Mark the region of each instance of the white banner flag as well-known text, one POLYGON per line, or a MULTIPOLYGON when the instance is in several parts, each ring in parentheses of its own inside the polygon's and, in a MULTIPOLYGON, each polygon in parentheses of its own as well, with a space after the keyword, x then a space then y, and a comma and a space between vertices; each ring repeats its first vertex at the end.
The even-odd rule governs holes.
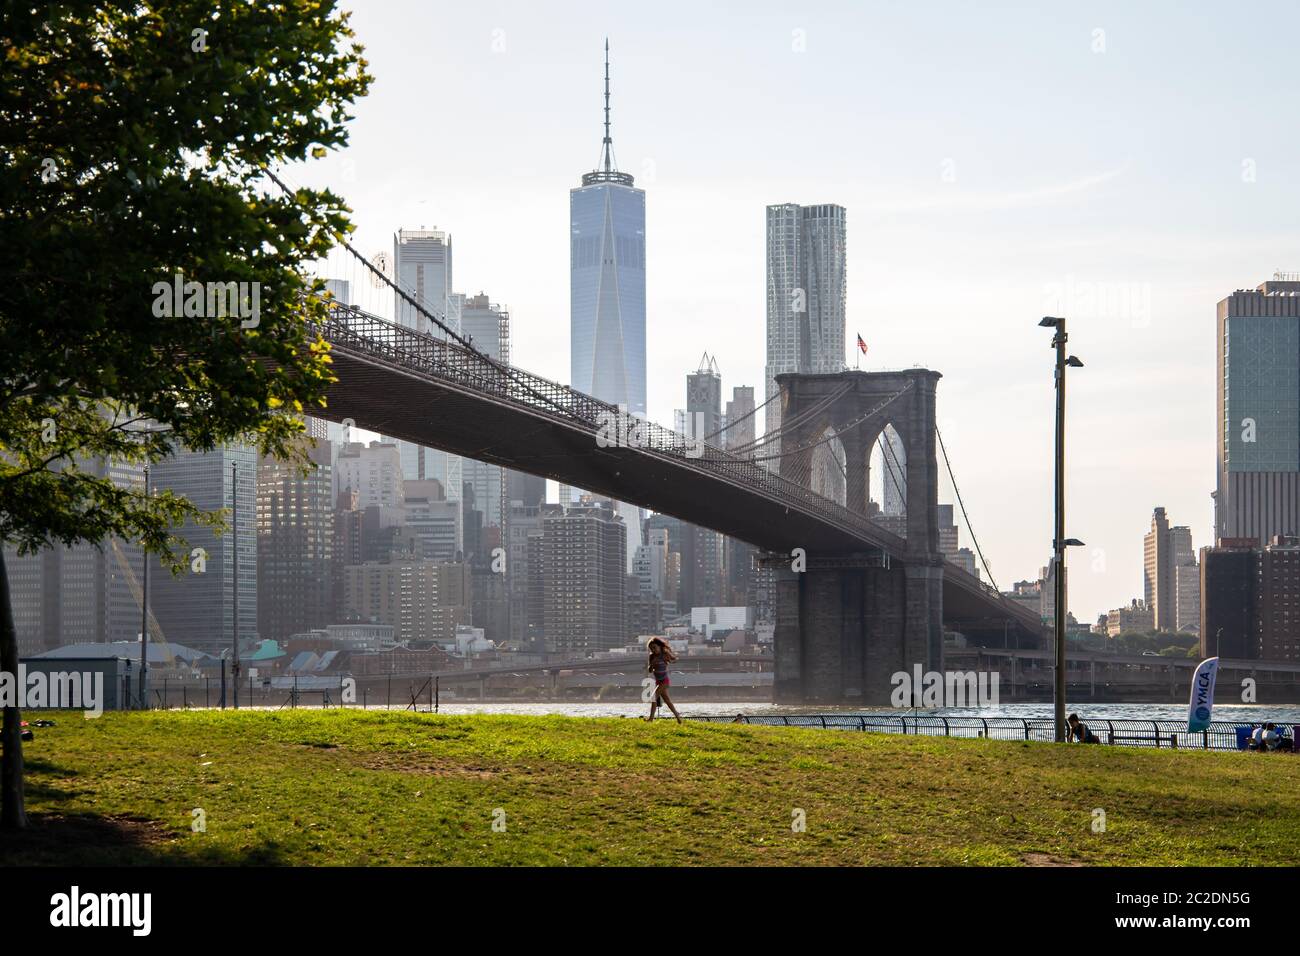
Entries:
POLYGON ((1203 660, 1196 670, 1192 680, 1189 705, 1188 732, 1201 731, 1207 729, 1211 720, 1215 683, 1219 658, 1214 657, 1203 660))

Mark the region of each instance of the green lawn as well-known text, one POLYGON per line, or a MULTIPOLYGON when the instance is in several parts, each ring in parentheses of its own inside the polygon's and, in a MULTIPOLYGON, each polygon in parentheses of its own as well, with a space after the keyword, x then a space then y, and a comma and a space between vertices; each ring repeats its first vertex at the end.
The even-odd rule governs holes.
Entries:
POLYGON ((299 710, 280 712, 109 713, 96 720, 61 714, 26 747, 31 833, 0 837, 0 863, 525 864, 1148 864, 1271 865, 1300 863, 1300 759, 1285 755, 1183 752, 880 735, 792 728, 554 717, 458 716, 299 710), (1105 832, 1093 832, 1094 807, 1106 811, 1105 832), (192 832, 193 809, 204 811, 206 832, 192 832), (792 831, 795 808, 805 811, 806 831, 792 831))

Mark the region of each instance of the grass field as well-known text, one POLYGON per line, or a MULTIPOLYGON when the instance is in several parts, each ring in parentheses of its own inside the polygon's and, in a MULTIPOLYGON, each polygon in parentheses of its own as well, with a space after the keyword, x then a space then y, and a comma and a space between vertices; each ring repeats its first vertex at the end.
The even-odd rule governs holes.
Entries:
POLYGON ((464 716, 298 710, 292 711, 109 713, 96 720, 61 714, 26 747, 30 833, 0 837, 0 862, 92 864, 552 864, 693 865, 1030 864, 1274 865, 1300 863, 1300 759, 1285 755, 1184 752, 882 735, 789 728, 554 717, 464 716), (1094 808, 1105 811, 1105 832, 1094 832, 1094 808), (193 832, 194 809, 202 809, 206 832, 193 832), (795 810, 803 810, 806 830, 794 831, 795 810))

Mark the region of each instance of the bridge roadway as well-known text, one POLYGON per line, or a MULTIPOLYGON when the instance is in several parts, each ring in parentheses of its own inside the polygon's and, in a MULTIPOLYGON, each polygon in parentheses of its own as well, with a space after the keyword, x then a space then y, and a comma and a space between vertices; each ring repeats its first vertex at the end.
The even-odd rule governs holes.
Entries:
MULTIPOLYGON (((641 420, 622 443, 600 447, 597 432, 620 420, 618 408, 571 388, 494 361, 461 346, 390 323, 350 307, 336 306, 319 331, 328 342, 338 381, 329 388, 323 418, 536 475, 667 514, 728 535, 781 556, 801 547, 813 562, 820 555, 903 563, 906 541, 870 520, 748 460, 641 420)), ((948 627, 976 626, 1037 641, 1043 632, 1039 616, 948 562, 943 569, 943 617, 948 627)))

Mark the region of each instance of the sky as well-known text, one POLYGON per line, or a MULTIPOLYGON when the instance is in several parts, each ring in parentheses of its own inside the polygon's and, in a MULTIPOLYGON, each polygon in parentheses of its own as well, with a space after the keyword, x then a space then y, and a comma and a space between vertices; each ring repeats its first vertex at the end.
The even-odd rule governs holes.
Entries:
POLYGON ((1192 530, 1195 546, 1211 544, 1215 453, 1214 308, 1224 296, 1300 266, 1295 200, 1300 186, 1300 73, 1292 65, 1300 9, 1289 3, 746 3, 727 10, 696 3, 451 3, 351 0, 352 23, 376 79, 369 96, 357 104, 348 148, 290 170, 296 183, 332 186, 354 209, 355 245, 368 254, 390 249, 398 227, 435 227, 452 233, 456 291, 487 294, 512 312, 512 361, 533 372, 564 381, 569 373, 568 191, 598 162, 602 132, 604 39, 610 41, 616 164, 646 190, 648 399, 650 418, 669 425, 703 352, 716 355, 725 386, 762 385, 765 339, 764 215, 768 203, 837 203, 847 208, 847 349, 860 332, 870 348, 862 369, 922 366, 941 371, 937 417, 974 530, 999 588, 1036 577, 1052 549, 1052 334, 1036 325, 1045 313, 1068 317, 1071 350, 1086 366, 1069 374, 1067 438, 1067 535, 1087 542, 1070 553, 1070 607, 1082 622, 1142 595, 1142 540, 1156 505, 1192 530))

